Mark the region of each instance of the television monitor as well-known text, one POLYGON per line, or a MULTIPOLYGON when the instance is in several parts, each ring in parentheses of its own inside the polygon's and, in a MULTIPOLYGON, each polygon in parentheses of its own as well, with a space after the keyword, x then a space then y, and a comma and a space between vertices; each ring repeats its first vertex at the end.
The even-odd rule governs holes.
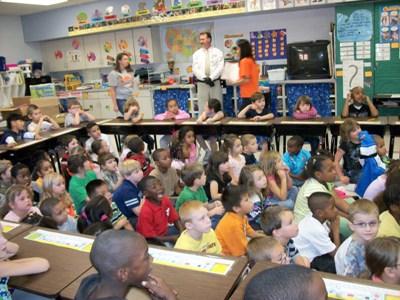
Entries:
POLYGON ((328 50, 329 45, 329 41, 325 40, 320 41, 302 42, 288 44, 288 70, 287 70, 289 79, 295 80, 306 79, 314 79, 331 78, 328 50))

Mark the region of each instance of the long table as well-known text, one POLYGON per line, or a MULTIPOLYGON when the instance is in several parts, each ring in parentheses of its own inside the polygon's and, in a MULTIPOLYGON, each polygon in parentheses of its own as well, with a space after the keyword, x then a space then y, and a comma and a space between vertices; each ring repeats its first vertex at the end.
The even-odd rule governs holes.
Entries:
POLYGON ((2 227, 2 233, 4 237, 8 240, 12 239, 25 232, 30 229, 33 226, 29 224, 17 223, 6 221, 1 220, 0 222, 2 227))
MULTIPOLYGON (((229 257, 223 257, 223 259, 235 260, 231 270, 225 275, 214 274, 186 269, 178 268, 173 266, 163 265, 153 262, 152 267, 152 274, 161 277, 167 284, 178 292, 178 299, 182 299, 205 300, 203 298, 220 300, 229 298, 239 282, 241 275, 247 265, 247 259, 244 257, 239 258, 229 257)), ((76 293, 83 278, 97 272, 91 268, 62 291, 60 295, 61 299, 72 300, 76 293)), ((162 249, 170 251, 173 253, 182 253, 189 254, 194 256, 199 255, 206 256, 208 255, 186 251, 150 246, 150 248, 162 249)))
MULTIPOLYGON (((319 272, 325 283, 328 294, 328 299, 334 300, 335 299, 375 299, 379 300, 390 299, 400 299, 400 286, 382 283, 376 283, 369 280, 347 277, 321 272, 319 272), (393 298, 385 297, 385 295, 393 295, 393 298), (380 297, 373 297, 373 295, 380 295, 380 297)), ((265 270, 281 266, 268 262, 258 262, 250 271, 243 281, 238 286, 231 298, 231 300, 242 300, 244 296, 246 287, 253 277, 265 270)), ((290 283, 288 287, 290 289, 290 283)))
MULTIPOLYGON (((10 239, 14 243, 18 244, 20 248, 18 253, 15 258, 42 257, 47 259, 50 264, 50 269, 46 272, 36 275, 12 277, 9 283, 10 286, 32 293, 51 298, 56 298, 60 292, 85 272, 90 269, 91 265, 89 258, 89 253, 38 242, 26 239, 27 236, 36 230, 41 229, 52 232, 61 233, 55 230, 39 228, 40 227, 32 227, 28 230, 10 239)), ((62 233, 71 236, 78 236, 72 234, 62 233)), ((85 236, 83 237, 93 239, 93 237, 85 236)))

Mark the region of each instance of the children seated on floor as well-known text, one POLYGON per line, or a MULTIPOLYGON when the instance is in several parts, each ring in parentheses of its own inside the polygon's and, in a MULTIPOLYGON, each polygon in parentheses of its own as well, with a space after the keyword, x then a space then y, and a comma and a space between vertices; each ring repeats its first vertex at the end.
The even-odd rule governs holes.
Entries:
POLYGON ((294 216, 292 212, 287 208, 279 206, 273 206, 265 209, 262 213, 260 218, 260 222, 261 228, 266 235, 272 237, 278 241, 283 247, 289 262, 308 267, 311 265, 307 258, 301 255, 295 245, 293 239, 297 236, 299 231, 298 226, 294 221, 294 216))
POLYGON ((224 209, 220 201, 218 200, 211 202, 208 201, 208 198, 204 189, 204 185, 206 184, 206 176, 203 168, 201 164, 198 163, 186 165, 182 171, 181 178, 185 185, 178 198, 175 204, 176 210, 179 211, 180 207, 184 202, 194 200, 198 200, 204 204, 208 211, 208 215, 211 219, 213 224, 213 229, 220 219, 222 214, 224 213, 224 209))
POLYGON ((139 215, 141 207, 141 194, 139 188, 137 187, 138 183, 142 180, 143 176, 143 172, 141 168, 140 163, 135 160, 127 160, 120 163, 119 169, 121 174, 124 179, 122 183, 116 190, 113 194, 112 200, 115 202, 118 208, 125 216, 129 220, 133 227, 135 227, 137 219, 139 215))
POLYGON ((386 209, 385 211, 381 213, 379 217, 380 223, 378 234, 379 237, 390 236, 400 237, 400 186, 398 180, 397 182, 386 187, 386 189, 383 194, 383 201, 385 205, 386 209))
POLYGON ((245 159, 242 154, 242 150, 243 150, 240 138, 234 134, 226 134, 223 139, 223 144, 222 148, 224 152, 226 152, 229 156, 230 171, 231 171, 230 175, 232 179, 232 184, 237 184, 239 180, 240 173, 242 169, 245 165, 245 159))
POLYGON ((156 178, 152 176, 147 176, 140 181, 138 185, 143 195, 142 203, 136 227, 137 232, 141 234, 146 238, 154 239, 163 243, 166 242, 170 242, 174 243, 183 229, 182 225, 179 219, 179 216, 169 198, 164 192, 164 189, 160 181, 156 178))
POLYGON ((4 160, 0 160, 0 207, 4 205, 5 199, 5 195, 7 190, 12 184, 12 178, 11 173, 12 165, 11 161, 2 159, 4 160))
POLYGON ((256 154, 258 150, 257 137, 251 134, 245 134, 241 136, 241 142, 243 150, 242 155, 244 156, 245 160, 245 165, 249 165, 256 164, 257 160, 255 156, 255 152, 256 154))
POLYGON ((247 256, 250 262, 250 266, 254 266, 255 263, 260 262, 269 262, 277 264, 281 264, 284 265, 290 263, 287 257, 284 249, 282 245, 277 240, 272 237, 268 236, 263 236, 261 237, 257 237, 253 238, 248 242, 247 249, 247 256))
POLYGON ((279 153, 274 151, 263 151, 260 156, 260 165, 264 172, 267 177, 267 183, 269 191, 266 201, 266 206, 273 205, 277 205, 284 206, 290 209, 293 209, 298 191, 298 188, 292 185, 292 181, 289 175, 289 171, 288 167, 283 164, 281 157, 279 153))
POLYGON ((72 175, 69 184, 69 193, 73 201, 75 209, 77 214, 80 214, 82 209, 87 201, 89 200, 86 190, 86 185, 91 181, 97 179, 96 173, 90 169, 90 162, 85 156, 81 155, 71 155, 68 160, 68 168, 72 175))
POLYGON ((101 173, 103 180, 107 183, 108 189, 112 194, 119 186, 122 182, 123 179, 119 171, 117 158, 111 153, 106 153, 101 155, 98 158, 98 162, 101 168, 101 173))
POLYGON ((170 300, 175 300, 177 295, 175 291, 168 287, 164 281, 151 273, 151 263, 152 259, 148 252, 148 246, 144 238, 140 235, 134 232, 126 231, 107 230, 96 237, 90 252, 90 261, 98 273, 87 276, 82 280, 75 298, 77 300, 85 300, 106 298, 113 299, 125 299, 131 287, 142 287, 149 291, 156 298, 170 300))
POLYGON ((65 127, 78 126, 82 122, 94 121, 95 117, 88 112, 84 111, 81 106, 81 105, 78 100, 69 100, 68 103, 68 112, 66 116, 65 117, 64 125, 65 127))
POLYGON ((222 195, 222 202, 226 212, 218 224, 215 231, 218 239, 222 247, 222 252, 224 255, 239 256, 245 255, 247 250, 248 238, 253 238, 262 235, 258 233, 250 226, 246 215, 252 211, 253 204, 249 198, 247 189, 243 186, 229 186, 224 191, 222 195))
POLYGON ((382 283, 382 282, 396 285, 400 284, 399 258, 400 256, 400 238, 392 236, 386 237, 379 237, 371 241, 366 245, 365 250, 365 258, 369 273, 369 278, 373 281, 378 283, 382 283))
POLYGON ((165 194, 169 196, 179 195, 182 189, 182 185, 180 181, 176 170, 171 167, 172 163, 171 157, 169 149, 160 148, 153 151, 152 156, 155 166, 155 167, 150 173, 151 176, 158 178, 161 182, 164 188, 165 194))
POLYGON ((149 175, 152 170, 154 169, 149 160, 144 153, 145 146, 143 141, 140 137, 136 136, 131 138, 130 138, 127 144, 127 146, 130 151, 127 155, 126 158, 127 159, 138 161, 140 163, 144 176, 145 176, 149 175))
POLYGON ((304 139, 300 136, 293 136, 288 139, 287 145, 287 152, 285 152, 282 159, 284 163, 289 169, 289 175, 292 179, 293 185, 299 187, 301 187, 306 179, 305 168, 309 159, 311 158, 311 153, 307 150, 303 149, 304 139))
POLYGON ((336 273, 339 275, 354 277, 359 277, 367 270, 365 260, 365 245, 376 237, 379 226, 379 216, 378 207, 372 202, 366 199, 359 199, 350 205, 349 212, 349 227, 354 233, 342 243, 335 254, 335 261, 336 273))
POLYGON ((206 182, 205 189, 208 199, 215 201, 216 200, 220 200, 223 191, 231 182, 231 176, 229 175, 230 167, 227 153, 220 151, 211 152, 208 163, 206 172, 207 176, 206 182))
POLYGON ((86 152, 91 154, 91 158, 96 161, 97 161, 97 155, 95 155, 92 151, 92 143, 97 140, 101 140, 105 142, 110 150, 111 146, 109 138, 109 137, 101 132, 99 125, 94 122, 90 122, 86 125, 86 129, 89 136, 89 140, 88 138, 85 143, 85 148, 86 152))
POLYGON ((54 221, 54 222, 57 227, 57 229, 61 231, 72 232, 72 233, 77 232, 77 224, 76 219, 68 215, 67 210, 63 202, 59 199, 54 197, 49 197, 51 198, 46 198, 41 201, 39 208, 44 217, 47 217, 54 221))
POLYGON ((246 287, 243 300, 257 300, 261 299, 266 300, 274 300, 278 299, 293 300, 324 300, 328 297, 324 282, 320 274, 308 268, 295 265, 287 265, 267 269, 261 272, 252 278, 246 287))
POLYGON ((182 223, 186 229, 181 234, 176 242, 174 248, 178 249, 189 250, 197 252, 212 254, 221 254, 222 249, 214 231, 211 227, 211 221, 208 215, 208 210, 205 208, 203 203, 199 201, 187 201, 180 206, 179 213, 182 223))
POLYGON ((352 117, 356 118, 363 117, 376 117, 380 114, 372 102, 369 97, 364 94, 364 89, 359 86, 352 88, 346 97, 342 112, 342 118, 348 117, 352 117))
POLYGON ((340 244, 339 227, 339 217, 336 209, 334 200, 331 194, 326 192, 317 192, 310 195, 308 199, 308 205, 312 214, 306 216, 299 224, 299 233, 294 239, 295 245, 301 254, 305 256, 311 263, 311 267, 319 271, 332 273, 336 274, 334 256, 340 244))
POLYGON ((104 227, 102 231, 109 229, 113 229, 113 226, 111 222, 112 214, 112 210, 108 200, 103 196, 96 196, 89 200, 82 209, 82 210, 77 221, 77 228, 80 233, 91 235, 97 235, 99 232, 97 226, 98 223, 103 223, 104 227))
POLYGON ((181 170, 185 164, 189 164, 197 162, 198 157, 198 153, 196 143, 194 131, 192 127, 186 126, 182 126, 178 131, 172 138, 171 145, 170 149, 172 158, 173 158, 172 167, 177 170, 181 170))

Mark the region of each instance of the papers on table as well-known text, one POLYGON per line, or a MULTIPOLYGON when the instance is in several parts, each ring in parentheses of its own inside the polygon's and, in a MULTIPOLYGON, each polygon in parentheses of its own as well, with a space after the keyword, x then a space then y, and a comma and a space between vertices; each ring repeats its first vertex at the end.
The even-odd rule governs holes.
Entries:
POLYGON ((192 270, 210 273, 220 275, 226 275, 230 270, 235 262, 234 260, 224 259, 219 257, 194 254, 183 253, 175 251, 166 250, 155 248, 149 248, 149 253, 153 258, 153 263, 163 265, 179 268, 192 270))
POLYGON ((323 278, 328 293, 328 297, 332 299, 355 300, 400 300, 400 291, 383 288, 356 283, 348 282, 342 280, 338 280, 323 278))
POLYGON ((36 242, 53 245, 54 246, 66 248, 84 252, 90 252, 93 243, 93 239, 77 236, 71 235, 55 232, 44 230, 39 229, 32 232, 28 235, 23 238, 25 239, 36 242))
POLYGON ((1 221, 2 232, 5 233, 9 232, 14 229, 20 226, 20 224, 8 222, 6 221, 1 221))

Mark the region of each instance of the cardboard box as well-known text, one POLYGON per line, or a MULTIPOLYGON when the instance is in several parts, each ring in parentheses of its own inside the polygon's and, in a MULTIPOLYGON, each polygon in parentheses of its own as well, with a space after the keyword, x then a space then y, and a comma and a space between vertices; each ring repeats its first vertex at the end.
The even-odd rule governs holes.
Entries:
POLYGON ((42 113, 47 115, 54 119, 60 112, 59 107, 59 97, 32 98, 29 96, 25 96, 23 97, 14 97, 13 99, 14 107, 18 107, 22 115, 26 115, 28 106, 30 104, 35 104, 41 109, 42 113))

